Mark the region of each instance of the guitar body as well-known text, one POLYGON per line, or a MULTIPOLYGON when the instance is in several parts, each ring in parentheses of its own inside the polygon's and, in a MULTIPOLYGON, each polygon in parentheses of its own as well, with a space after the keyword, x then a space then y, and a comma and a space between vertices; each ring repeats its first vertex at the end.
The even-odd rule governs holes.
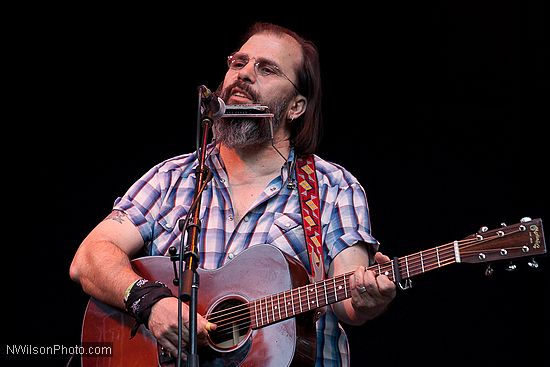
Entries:
MULTIPOLYGON (((231 309, 254 300, 308 284, 310 280, 305 269, 298 261, 271 245, 258 245, 248 248, 223 267, 213 270, 199 269, 200 283, 197 305, 199 314, 207 316, 225 309, 231 309)), ((211 336, 208 346, 199 348, 199 362, 202 367, 233 366, 313 366, 315 361, 316 341, 316 330, 312 315, 307 313, 256 329, 250 328, 250 323, 232 328, 230 340, 223 340, 217 337, 211 336)), ((82 343, 112 343, 112 356, 82 356, 83 367, 100 366, 171 366, 175 364, 175 359, 164 355, 156 340, 146 328, 141 326, 134 338, 130 339, 130 332, 134 322, 133 318, 117 308, 111 307, 92 298, 87 305, 83 322, 82 335, 82 343)), ((152 256, 132 260, 133 269, 143 278, 161 281, 170 287, 173 293, 177 295, 177 287, 173 285, 174 274, 173 265, 169 257, 163 256, 152 256)), ((249 315, 245 310, 243 317, 249 315)))

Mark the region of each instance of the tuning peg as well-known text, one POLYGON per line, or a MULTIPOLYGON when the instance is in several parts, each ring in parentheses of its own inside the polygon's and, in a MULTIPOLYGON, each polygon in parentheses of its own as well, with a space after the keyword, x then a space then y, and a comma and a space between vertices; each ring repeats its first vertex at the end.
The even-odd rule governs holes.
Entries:
POLYGON ((511 262, 510 263, 506 268, 507 271, 512 271, 516 270, 517 266, 511 262))
POLYGON ((479 231, 481 233, 487 232, 488 231, 488 227, 486 226, 482 226, 479 231))
POLYGON ((524 217, 522 218, 521 218, 520 222, 523 223, 529 222, 533 219, 529 217, 524 217))
POLYGON ((507 227, 506 223, 502 222, 501 224, 500 222, 501 227, 507 227))
POLYGON ((489 264, 486 269, 485 271, 485 275, 487 276, 491 276, 494 272, 494 270, 491 266, 490 264, 489 264))
POLYGON ((536 259, 530 259, 532 260, 528 262, 528 266, 535 269, 538 268, 539 264, 534 260, 536 259))

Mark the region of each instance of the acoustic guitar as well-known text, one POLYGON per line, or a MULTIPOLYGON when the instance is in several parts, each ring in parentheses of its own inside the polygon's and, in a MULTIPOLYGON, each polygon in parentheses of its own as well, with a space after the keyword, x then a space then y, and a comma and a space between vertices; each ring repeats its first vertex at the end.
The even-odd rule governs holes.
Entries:
MULTIPOLYGON (((199 349, 199 360, 202 367, 227 366, 262 366, 266 367, 297 366, 313 366, 315 362, 316 340, 315 315, 322 307, 351 297, 349 279, 353 272, 343 274, 315 283, 310 283, 308 273, 299 261, 271 245, 251 246, 222 267, 214 270, 199 269, 200 285, 198 312, 217 325, 217 329, 209 333, 208 346, 199 349)), ((479 263, 535 256, 545 254, 546 250, 541 219, 524 218, 519 223, 491 230, 484 228, 466 238, 368 267, 377 274, 384 274, 401 286, 417 275, 457 263, 479 263)), ((82 366, 175 366, 175 358, 164 351, 147 328, 141 326, 135 337, 129 338, 134 321, 126 312, 90 298, 85 312, 82 329, 82 344, 107 343, 112 347, 112 355, 82 355, 82 366)), ((163 281, 177 295, 177 287, 173 285, 174 272, 173 264, 169 256, 151 256, 132 260, 132 267, 143 278, 163 281)))

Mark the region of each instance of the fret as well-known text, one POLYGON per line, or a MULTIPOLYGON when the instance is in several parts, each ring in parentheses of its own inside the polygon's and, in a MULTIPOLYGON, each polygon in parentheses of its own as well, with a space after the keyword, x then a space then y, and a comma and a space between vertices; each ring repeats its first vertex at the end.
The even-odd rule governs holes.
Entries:
POLYGON ((409 268, 408 263, 408 258, 407 256, 403 257, 405 258, 405 262, 406 266, 407 277, 410 278, 409 268))
POLYGON ((423 273, 425 272, 423 259, 422 252, 421 250, 420 252, 420 258, 422 271, 423 273))
POLYGON ((261 303, 261 299, 258 300, 260 304, 259 306, 260 314, 260 318, 263 326, 264 323, 263 320, 263 315, 261 303))
POLYGON ((346 298, 350 297, 348 295, 347 286, 347 282, 345 274, 343 276, 343 282, 345 294, 345 298, 346 298))
POLYGON ((335 297, 335 300, 337 303, 338 299, 336 284, 336 277, 334 277, 333 280, 334 293, 335 297))
POLYGON ((288 302, 291 302, 292 307, 292 311, 293 315, 297 315, 296 314, 294 306, 294 295, 292 291, 289 293, 291 293, 291 297, 289 298, 292 300, 288 302))
POLYGON ((254 313, 256 322, 256 326, 259 326, 258 319, 257 306, 257 302, 254 302, 254 313))
POLYGON ((302 288, 298 288, 299 302, 300 306, 300 310, 301 314, 303 312, 302 303, 301 294, 300 289, 302 288))
POLYGON ((285 317, 289 318, 288 317, 288 311, 286 299, 286 292, 287 291, 283 292, 283 299, 285 306, 285 317))
POLYGON ((325 305, 329 304, 327 294, 326 283, 327 282, 323 281, 323 285, 325 298, 325 303, 326 301, 325 305))
POLYGON ((439 251, 438 247, 435 248, 436 252, 437 258, 438 267, 441 267, 440 260, 439 251))
POLYGON ((378 275, 382 274, 381 273, 381 269, 380 264, 377 264, 378 271, 378 275))
POLYGON ((279 295, 275 296, 277 297, 277 306, 279 313, 279 317, 280 321, 282 319, 280 307, 280 297, 279 295))
POLYGON ((275 302, 273 302, 273 295, 271 295, 271 318, 274 322, 275 320, 275 302))
POLYGON ((268 305, 267 296, 265 299, 266 318, 267 323, 269 323, 269 316, 268 311, 269 313, 268 305))
POLYGON ((317 288, 317 284, 315 284, 313 285, 315 292, 315 299, 312 303, 316 302, 317 307, 319 307, 319 303, 318 299, 319 300, 317 288))

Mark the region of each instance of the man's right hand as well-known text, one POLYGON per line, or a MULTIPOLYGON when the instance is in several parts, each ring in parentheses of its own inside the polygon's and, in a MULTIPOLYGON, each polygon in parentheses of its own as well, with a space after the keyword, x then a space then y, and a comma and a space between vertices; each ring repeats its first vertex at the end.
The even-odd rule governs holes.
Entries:
MULTIPOLYGON (((178 332, 178 299, 175 297, 168 297, 160 300, 153 305, 149 318, 148 327, 161 345, 170 352, 172 356, 177 356, 178 332)), ((198 345, 205 345, 207 341, 207 334, 209 330, 214 330, 216 326, 208 321, 200 315, 197 315, 197 337, 198 345)), ((189 308, 186 303, 182 303, 182 347, 185 348, 189 341, 189 308)))

